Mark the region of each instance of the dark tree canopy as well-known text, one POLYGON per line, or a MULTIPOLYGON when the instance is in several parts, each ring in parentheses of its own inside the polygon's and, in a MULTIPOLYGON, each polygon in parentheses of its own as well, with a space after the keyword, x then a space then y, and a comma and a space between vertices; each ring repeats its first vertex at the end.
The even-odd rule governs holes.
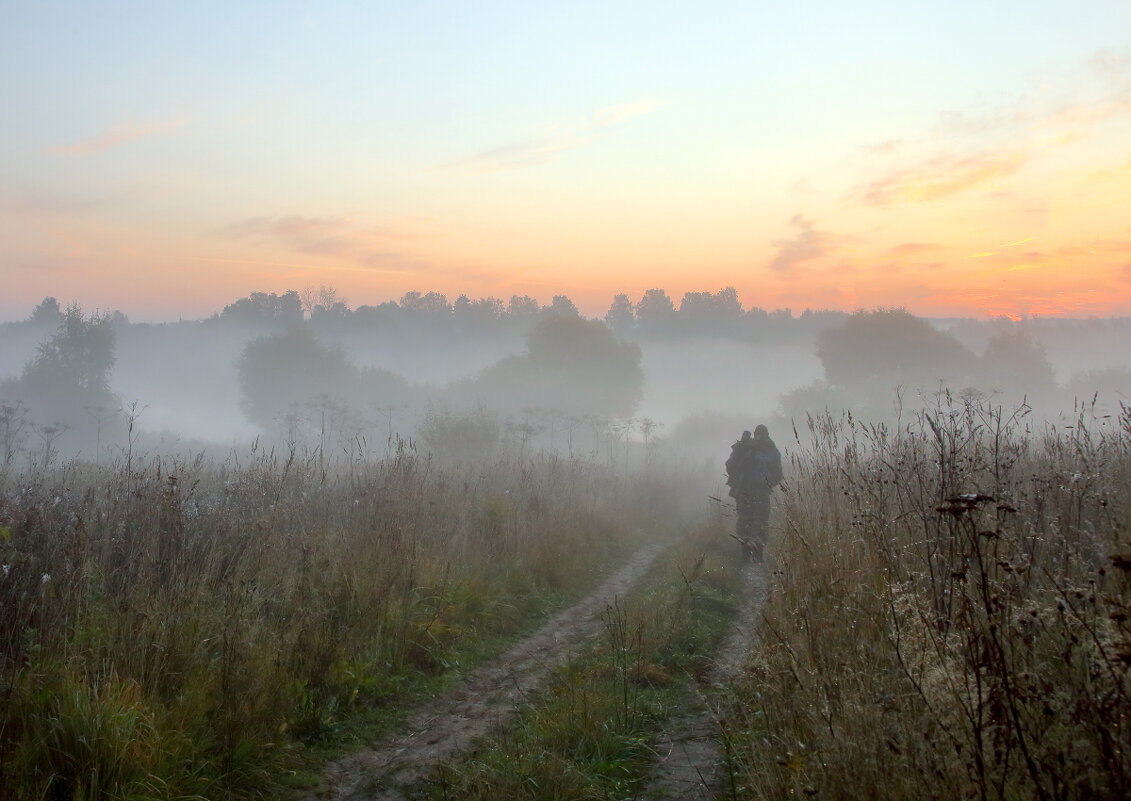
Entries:
POLYGON ((490 403, 514 408, 533 407, 552 409, 571 414, 630 417, 642 397, 643 383, 640 348, 636 344, 619 338, 603 323, 576 317, 562 316, 548 318, 534 327, 527 336, 528 351, 525 355, 510 357, 485 370, 477 383, 478 390, 490 403))
POLYGON ((1020 393, 1042 393, 1053 389, 1056 383, 1054 370, 1041 345, 1023 329, 1013 329, 1003 331, 993 336, 988 343, 982 359, 983 378, 982 383, 986 389, 1020 393))
POLYGON ((64 315, 56 298, 52 296, 48 296, 34 309, 29 320, 34 324, 57 325, 64 315))
POLYGON ((425 294, 415 291, 409 291, 401 298, 400 307, 406 312, 424 315, 433 315, 446 317, 452 313, 452 307, 444 294, 432 291, 425 294))
POLYGON ((681 328, 686 331, 704 334, 724 334, 734 332, 742 322, 744 313, 735 288, 727 287, 717 292, 687 292, 682 299, 679 310, 681 328))
POLYGON ((636 318, 634 307, 628 295, 622 293, 616 295, 604 318, 607 325, 614 331, 622 334, 631 331, 635 324, 636 318))
POLYGON ((280 296, 274 293, 255 292, 226 306, 220 314, 220 319, 254 325, 286 324, 301 321, 303 317, 303 305, 298 293, 294 291, 289 291, 280 296))
POLYGON ((636 318, 641 331, 645 333, 663 333, 671 330, 677 318, 677 313, 672 300, 663 289, 648 289, 635 307, 636 318))
POLYGON ((77 304, 71 304, 59 317, 55 333, 39 345, 35 357, 26 364, 19 378, 6 381, 0 391, 5 399, 20 402, 27 408, 31 419, 41 425, 62 425, 75 430, 77 436, 91 426, 92 420, 110 415, 119 407, 119 401, 109 388, 110 377, 115 361, 116 345, 115 318, 113 314, 92 314, 86 317, 77 304))
POLYGON ((955 389, 968 386, 977 370, 977 358, 955 338, 901 308, 856 312, 837 327, 823 331, 818 337, 817 354, 824 368, 826 379, 830 384, 868 393, 889 393, 897 384, 926 389, 936 388, 941 381, 955 389))
POLYGON ((262 425, 268 425, 276 418, 296 406, 311 402, 323 394, 339 398, 349 393, 357 381, 357 371, 341 349, 325 345, 317 340, 306 325, 298 323, 288 327, 284 332, 254 340, 247 345, 237 363, 237 369, 244 402, 244 408, 250 419, 262 425))
POLYGON ((454 304, 453 317, 466 329, 481 328, 487 330, 494 329, 505 313, 505 306, 500 299, 493 297, 472 300, 466 295, 461 295, 454 304))
POLYGON ((510 317, 517 319, 532 319, 536 317, 540 309, 537 299, 527 296, 513 295, 508 303, 507 312, 510 317))
POLYGON ((580 316, 580 312, 574 303, 566 295, 556 295, 553 296, 551 305, 543 308, 543 314, 547 316, 563 316, 576 317, 580 316))
POLYGON ((247 344, 236 365, 246 414, 254 422, 267 428, 289 415, 332 401, 341 408, 363 413, 370 404, 400 402, 405 395, 406 385, 403 379, 386 371, 356 368, 341 348, 320 342, 306 323, 295 323, 280 333, 260 338, 247 344))

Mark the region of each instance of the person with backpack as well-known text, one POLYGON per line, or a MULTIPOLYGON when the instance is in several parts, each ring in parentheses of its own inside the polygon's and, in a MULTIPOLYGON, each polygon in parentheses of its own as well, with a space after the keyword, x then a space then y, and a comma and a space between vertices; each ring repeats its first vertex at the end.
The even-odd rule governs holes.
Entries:
POLYGON ((767 534, 772 490, 781 482, 783 475, 780 452, 770 437, 766 425, 758 425, 753 432, 744 431, 740 440, 736 441, 726 462, 727 480, 730 495, 735 498, 737 515, 736 536, 742 545, 743 560, 761 562, 767 534))

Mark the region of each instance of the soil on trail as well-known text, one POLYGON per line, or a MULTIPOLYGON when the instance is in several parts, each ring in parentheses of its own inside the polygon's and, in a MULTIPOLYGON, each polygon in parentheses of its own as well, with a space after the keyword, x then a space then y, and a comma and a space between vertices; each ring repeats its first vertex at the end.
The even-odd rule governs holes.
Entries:
POLYGON ((332 764, 325 773, 324 784, 311 799, 331 799, 343 801, 403 801, 402 787, 425 776, 442 762, 468 749, 474 740, 496 731, 507 723, 526 694, 539 687, 553 668, 565 664, 573 654, 573 646, 596 634, 602 624, 598 614, 624 594, 651 564, 661 549, 654 544, 636 553, 629 562, 588 597, 561 613, 504 654, 475 670, 460 686, 436 698, 412 714, 392 737, 332 764))
POLYGON ((731 633, 718 653, 698 704, 684 715, 671 719, 657 739, 656 748, 659 758, 643 797, 652 801, 705 801, 716 798, 728 787, 729 777, 726 773, 721 747, 718 702, 711 697, 724 693, 756 641, 756 625, 760 609, 766 593, 766 574, 762 564, 746 564, 744 568, 743 604, 736 616, 731 633))

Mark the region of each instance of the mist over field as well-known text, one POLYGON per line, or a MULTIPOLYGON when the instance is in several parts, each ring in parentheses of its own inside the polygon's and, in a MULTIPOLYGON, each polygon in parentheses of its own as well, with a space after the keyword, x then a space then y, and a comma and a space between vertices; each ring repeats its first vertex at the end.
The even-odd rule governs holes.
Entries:
POLYGON ((384 453, 400 438, 420 450, 464 459, 489 458, 501 447, 593 454, 647 445, 698 461, 720 455, 739 432, 766 421, 780 441, 809 413, 849 411, 859 418, 891 423, 940 392, 981 397, 1005 406, 1027 405, 1049 420, 1083 400, 1110 414, 1131 397, 1131 319, 923 320, 901 309, 793 314, 742 307, 733 289, 689 294, 678 304, 658 289, 634 301, 619 295, 603 320, 585 319, 564 295, 543 306, 530 297, 449 301, 443 295, 410 293, 398 302, 352 309, 328 286, 317 295, 253 293, 204 320, 132 324, 122 314, 92 312, 48 298, 24 319, 0 324, 0 399, 5 407, 6 452, 108 459, 132 439, 149 450, 241 449, 258 440, 292 447, 329 449, 339 454, 384 453))
POLYGON ((422 801, 780 799, 1127 801, 1131 791, 1131 1, 794 3, 246 2, 230 3, 3 2, 0 23, 0 801, 422 801))

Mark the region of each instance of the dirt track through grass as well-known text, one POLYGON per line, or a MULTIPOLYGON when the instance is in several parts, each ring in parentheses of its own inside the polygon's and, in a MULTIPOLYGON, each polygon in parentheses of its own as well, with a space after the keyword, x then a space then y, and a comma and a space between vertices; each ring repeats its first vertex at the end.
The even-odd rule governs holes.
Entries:
POLYGON ((758 614, 766 592, 766 576, 764 566, 749 564, 744 567, 742 604, 731 631, 719 652, 711 670, 706 691, 695 708, 669 721, 665 731, 660 734, 656 746, 659 759, 643 797, 655 801, 705 801, 716 798, 727 785, 727 780, 720 739, 719 713, 716 700, 711 697, 723 691, 740 668, 755 641, 758 614))
POLYGON ((438 697, 410 715, 396 734, 331 765, 326 772, 322 787, 309 798, 342 801, 404 801, 400 788, 426 775, 439 764, 468 749, 473 741, 506 725, 525 696, 540 686, 553 668, 567 663, 576 645, 595 635, 602 625, 598 613, 627 591, 645 572, 661 550, 661 545, 652 545, 638 551, 628 563, 585 599, 560 613, 535 632, 502 655, 475 670, 461 685, 438 697))

